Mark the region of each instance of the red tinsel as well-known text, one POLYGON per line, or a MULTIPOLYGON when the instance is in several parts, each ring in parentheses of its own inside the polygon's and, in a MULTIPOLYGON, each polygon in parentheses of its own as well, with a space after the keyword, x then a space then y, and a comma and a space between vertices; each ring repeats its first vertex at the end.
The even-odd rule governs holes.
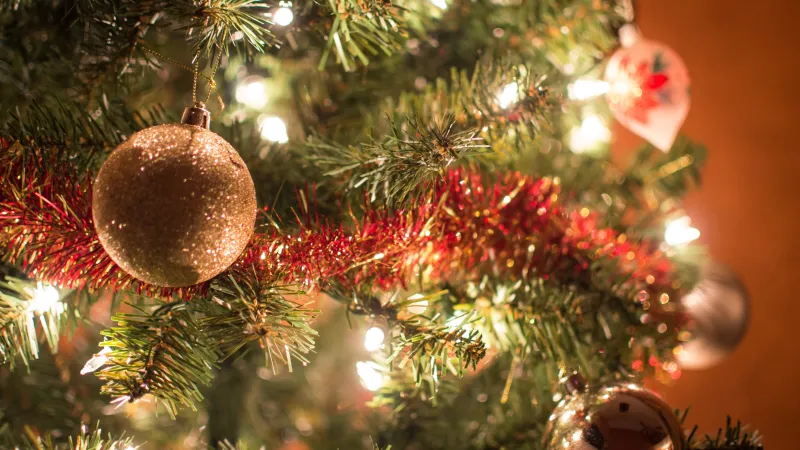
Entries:
POLYGON ((615 265, 616 273, 630 276, 629 284, 638 289, 669 290, 670 263, 652 244, 632 243, 613 230, 598 227, 598 214, 565 211, 558 202, 559 183, 547 178, 535 179, 512 171, 493 183, 486 183, 480 174, 453 170, 434 186, 434 195, 411 211, 403 211, 391 214, 381 209, 369 209, 353 234, 340 228, 321 225, 307 226, 295 235, 258 236, 238 264, 246 266, 254 265, 263 273, 282 273, 286 281, 311 285, 335 281, 348 289, 365 282, 381 289, 402 285, 420 271, 431 281, 450 279, 475 279, 488 272, 511 277, 532 274, 564 282, 588 282, 591 261, 604 259, 615 265))
MULTIPOLYGON (((598 228, 599 215, 586 211, 568 211, 559 203, 559 182, 547 178, 535 179, 512 171, 489 183, 478 173, 451 170, 432 186, 432 195, 410 210, 391 213, 381 208, 369 208, 353 230, 317 223, 302 224, 296 234, 273 233, 256 235, 235 266, 244 270, 230 273, 251 273, 254 266, 259 278, 267 282, 297 283, 324 288, 334 281, 346 289, 365 283, 380 289, 400 286, 420 271, 428 280, 473 279, 490 272, 511 277, 533 274, 565 283, 590 282, 590 264, 599 260, 614 264, 615 273, 630 275, 631 287, 661 292, 669 290, 670 262, 651 244, 630 242, 614 230, 598 228)), ((208 283, 187 288, 163 288, 142 284, 122 271, 102 249, 92 224, 90 178, 76 176, 65 167, 62 174, 44 171, 43 165, 54 170, 57 165, 21 155, 6 141, 0 141, 4 182, 0 190, 0 223, 3 227, 0 241, 7 245, 6 258, 21 262, 30 275, 59 286, 122 289, 133 289, 152 296, 177 295, 187 299, 206 290, 208 283)))

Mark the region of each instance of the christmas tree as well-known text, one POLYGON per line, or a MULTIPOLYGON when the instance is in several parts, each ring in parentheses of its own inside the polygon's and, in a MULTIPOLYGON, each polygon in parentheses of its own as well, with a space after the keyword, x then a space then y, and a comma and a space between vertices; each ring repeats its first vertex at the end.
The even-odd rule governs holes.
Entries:
POLYGON ((708 367, 728 355, 746 332, 746 293, 734 274, 708 261, 682 208, 682 197, 699 181, 705 149, 677 132, 689 109, 689 74, 678 53, 641 35, 629 0, 341 0, 315 1, 207 0, 6 0, 0 11, 1 160, 0 213, 0 442, 5 449, 265 448, 270 449, 762 449, 759 437, 732 420, 707 435, 692 427, 683 405, 668 405, 653 391, 680 378, 681 371, 708 367), (613 165, 608 151, 612 119, 648 140, 628 166, 613 165))

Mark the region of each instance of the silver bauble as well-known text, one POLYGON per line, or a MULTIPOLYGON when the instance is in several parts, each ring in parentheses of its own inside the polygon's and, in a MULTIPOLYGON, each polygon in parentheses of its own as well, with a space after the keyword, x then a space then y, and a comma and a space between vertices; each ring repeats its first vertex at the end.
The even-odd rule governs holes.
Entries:
POLYGON ((616 383, 597 388, 579 389, 563 399, 551 416, 545 436, 544 445, 547 450, 682 450, 683 435, 680 422, 670 406, 650 390, 633 383, 616 383))
POLYGON ((727 267, 718 263, 711 263, 704 268, 701 279, 694 289, 681 300, 684 310, 691 317, 690 328, 692 339, 676 350, 676 360, 683 369, 704 369, 718 364, 733 352, 746 333, 749 320, 749 305, 748 296, 742 284, 734 273, 727 267))

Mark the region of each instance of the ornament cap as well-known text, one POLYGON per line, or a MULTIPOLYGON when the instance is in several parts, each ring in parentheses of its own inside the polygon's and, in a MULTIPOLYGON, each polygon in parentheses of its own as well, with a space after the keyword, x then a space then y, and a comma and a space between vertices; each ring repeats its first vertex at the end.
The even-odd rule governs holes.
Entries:
POLYGON ((198 126, 205 129, 210 129, 211 114, 206 108, 204 102, 195 102, 193 106, 185 108, 182 116, 181 123, 198 126))
POLYGON ((571 395, 579 391, 583 391, 587 385, 585 378, 579 373, 575 373, 567 377, 565 381, 565 386, 567 390, 571 395))

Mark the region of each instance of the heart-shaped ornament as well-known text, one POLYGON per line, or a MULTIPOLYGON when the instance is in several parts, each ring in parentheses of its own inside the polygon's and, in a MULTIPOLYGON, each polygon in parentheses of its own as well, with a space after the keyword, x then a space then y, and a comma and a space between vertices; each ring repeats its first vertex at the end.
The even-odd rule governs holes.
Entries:
POLYGON ((684 63, 675 51, 663 44, 641 38, 636 35, 623 40, 624 45, 613 54, 608 63, 605 73, 605 79, 608 83, 607 99, 614 116, 622 125, 665 152, 671 147, 688 113, 690 102, 690 81, 688 71, 684 63))

